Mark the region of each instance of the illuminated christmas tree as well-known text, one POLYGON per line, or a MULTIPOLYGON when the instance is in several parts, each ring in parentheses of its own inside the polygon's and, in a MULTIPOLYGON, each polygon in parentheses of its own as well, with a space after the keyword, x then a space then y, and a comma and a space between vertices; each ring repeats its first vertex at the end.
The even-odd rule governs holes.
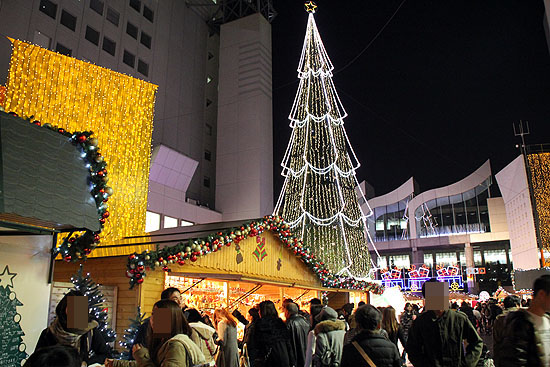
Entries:
POLYGON ((282 162, 282 175, 286 178, 273 215, 279 215, 287 221, 294 233, 300 235, 306 247, 326 264, 329 270, 336 274, 347 275, 357 278, 365 278, 369 276, 370 262, 368 243, 372 242, 366 229, 366 217, 359 204, 356 188, 359 187, 355 172, 360 165, 350 143, 343 125, 343 120, 347 115, 340 101, 332 80, 333 66, 325 50, 314 19, 315 4, 310 2, 305 5, 309 15, 307 29, 298 70, 299 86, 289 117, 292 130, 290 141, 282 162))
POLYGON ((116 332, 108 326, 108 313, 104 305, 106 301, 103 294, 99 288, 99 285, 91 278, 89 273, 85 275, 83 273, 83 268, 81 264, 78 271, 79 272, 71 277, 71 281, 74 285, 73 289, 79 291, 84 295, 88 297, 89 312, 93 319, 97 321, 99 325, 98 328, 106 343, 110 348, 110 343, 114 342, 116 338, 116 332))
POLYGON ((141 325, 144 321, 144 314, 141 313, 141 309, 138 305, 137 309, 137 313, 135 318, 130 320, 131 324, 125 331, 123 338, 118 344, 123 348, 123 352, 119 354, 119 359, 126 360, 131 359, 132 354, 131 350, 135 342, 136 337, 139 329, 141 325))

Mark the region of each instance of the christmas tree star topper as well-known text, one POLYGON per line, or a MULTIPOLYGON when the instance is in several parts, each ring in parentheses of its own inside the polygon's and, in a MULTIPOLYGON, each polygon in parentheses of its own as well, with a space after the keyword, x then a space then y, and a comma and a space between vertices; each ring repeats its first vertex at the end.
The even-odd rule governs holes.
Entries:
POLYGON ((6 287, 13 287, 13 278, 18 274, 14 273, 10 273, 8 266, 9 265, 6 265, 3 271, 0 275, 0 286, 6 287))
POLYGON ((315 13, 317 6, 314 1, 309 1, 304 4, 305 8, 308 13, 315 13))

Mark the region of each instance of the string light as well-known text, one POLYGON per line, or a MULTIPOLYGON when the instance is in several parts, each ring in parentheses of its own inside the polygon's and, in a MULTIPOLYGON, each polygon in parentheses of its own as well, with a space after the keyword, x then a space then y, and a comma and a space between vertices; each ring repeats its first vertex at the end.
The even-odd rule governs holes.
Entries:
POLYGON ((115 189, 115 195, 109 198, 110 221, 106 222, 102 235, 102 245, 108 244, 125 236, 138 235, 143 233, 145 225, 153 116, 156 85, 63 55, 17 40, 11 39, 13 48, 7 85, 5 109, 23 116, 33 116, 44 123, 49 123, 70 131, 93 131, 98 140, 101 152, 109 164, 109 185, 115 189))
MULTIPOLYGON (((550 251, 550 165, 550 153, 543 153, 528 154, 527 159, 530 172, 531 184, 535 201, 534 203, 538 216, 538 226, 541 244, 546 251, 550 251)), ((542 258, 544 262, 543 266, 547 265, 546 259, 542 258)))
POLYGON ((332 80, 333 66, 324 47, 313 16, 314 8, 310 5, 307 29, 298 68, 299 86, 289 117, 292 134, 281 165, 285 182, 273 214, 284 217, 292 230, 300 234, 304 244, 324 262, 329 270, 336 274, 344 274, 360 279, 367 279, 372 276, 368 243, 374 244, 367 230, 366 219, 372 212, 356 179, 355 172, 360 166, 343 125, 343 120, 347 115, 339 98, 332 80), (359 186, 360 196, 364 200, 368 209, 367 215, 363 214, 355 188, 359 186))

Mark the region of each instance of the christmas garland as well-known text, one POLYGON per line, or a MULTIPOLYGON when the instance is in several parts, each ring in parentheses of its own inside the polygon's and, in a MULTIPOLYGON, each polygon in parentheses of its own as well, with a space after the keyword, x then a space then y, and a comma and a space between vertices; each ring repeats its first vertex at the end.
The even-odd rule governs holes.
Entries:
POLYGON ((143 283, 147 270, 159 267, 166 271, 169 264, 175 264, 184 265, 186 261, 194 262, 200 257, 220 250, 225 246, 238 243, 247 237, 254 237, 268 230, 276 233, 284 245, 291 250, 318 276, 323 286, 331 288, 340 288, 369 291, 378 294, 382 293, 383 287, 376 283, 359 280, 349 277, 335 275, 328 270, 325 264, 321 261, 305 247, 303 243, 299 238, 292 234, 287 223, 279 217, 273 216, 267 216, 261 219, 244 223, 241 227, 218 232, 203 238, 192 239, 181 242, 171 247, 166 247, 152 251, 145 251, 140 254, 136 253, 129 256, 127 266, 126 276, 130 278, 130 290, 136 285, 143 283))
MULTIPOLYGON (((70 133, 61 128, 52 125, 48 123, 42 124, 37 120, 33 120, 33 116, 24 118, 33 124, 59 133, 68 138, 71 143, 80 149, 82 158, 90 172, 89 183, 91 187, 91 193, 95 201, 98 212, 98 217, 100 224, 100 229, 97 231, 86 230, 81 235, 77 234, 71 234, 63 239, 61 245, 54 250, 54 255, 61 254, 64 260, 68 262, 75 261, 80 259, 84 260, 99 243, 100 239, 99 235, 102 230, 106 220, 109 216, 107 203, 108 199, 113 193, 113 189, 107 185, 108 179, 106 167, 107 165, 97 147, 98 143, 98 138, 92 137, 93 132, 87 131, 70 133)), ((14 112, 9 112, 9 115, 20 117, 14 112)), ((4 110, 0 105, 0 111, 4 110)))

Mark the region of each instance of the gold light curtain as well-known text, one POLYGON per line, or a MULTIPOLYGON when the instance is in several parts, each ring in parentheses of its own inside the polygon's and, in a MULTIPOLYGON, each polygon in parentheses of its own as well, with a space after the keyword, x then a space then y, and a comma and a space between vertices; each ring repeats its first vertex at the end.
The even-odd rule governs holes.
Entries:
MULTIPOLYGON (((538 225, 540 233, 540 239, 543 247, 546 251, 550 251, 550 153, 546 152, 529 154, 527 156, 530 173, 532 186, 535 202, 536 209, 538 214, 538 225)), ((545 259, 546 264, 550 266, 550 259, 545 259)))
MULTIPOLYGON (((110 215, 101 236, 101 245, 113 244, 116 240, 126 236, 144 234, 151 150, 151 143, 156 85, 101 67, 53 52, 22 41, 10 39, 13 45, 13 49, 7 86, 5 109, 23 116, 32 116, 43 123, 49 123, 70 131, 93 131, 99 142, 98 146, 108 165, 109 186, 113 187, 114 195, 108 201, 110 215)), ((59 174, 63 176, 63 167, 59 167, 59 174)), ((36 147, 37 154, 40 154, 40 147, 36 147)))

